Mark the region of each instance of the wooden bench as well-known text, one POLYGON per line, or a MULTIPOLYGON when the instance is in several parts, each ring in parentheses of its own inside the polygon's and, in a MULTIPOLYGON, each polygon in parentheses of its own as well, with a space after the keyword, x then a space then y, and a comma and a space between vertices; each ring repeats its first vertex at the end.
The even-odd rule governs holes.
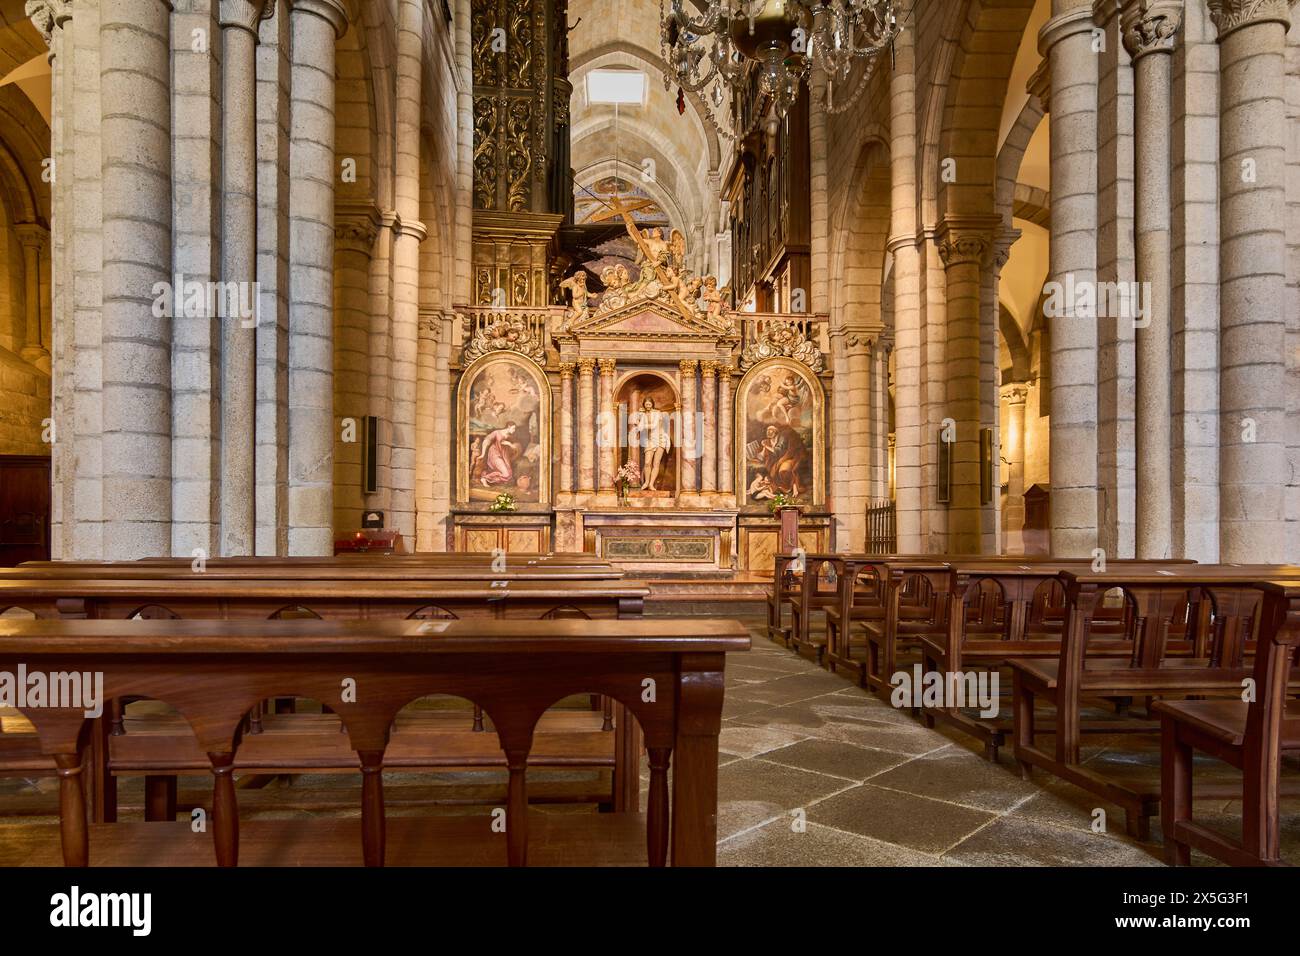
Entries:
MULTIPOLYGON (((1158 811, 1159 788, 1098 771, 1081 763, 1082 706, 1085 699, 1144 697, 1240 696, 1244 680, 1253 673, 1243 663, 1252 648, 1244 636, 1250 634, 1262 597, 1255 569, 1198 567, 1158 572, 1062 573, 1068 614, 1055 661, 1023 657, 1012 660, 1015 755, 1025 776, 1036 766, 1124 808, 1128 833, 1140 839, 1149 838, 1149 817, 1158 811), (1121 588, 1132 608, 1131 649, 1124 660, 1090 654, 1090 621, 1104 594, 1121 588), (1203 592, 1212 607, 1208 657, 1174 657, 1168 653, 1170 629, 1190 590, 1203 592), (1035 706, 1042 701, 1054 712, 1054 753, 1038 748, 1035 706)), ((1220 795, 1205 787, 1205 796, 1220 795)))
MULTIPOLYGON (((242 853, 234 773, 247 714, 258 701, 284 693, 307 696, 327 704, 343 723, 362 778, 359 860, 372 867, 385 864, 387 830, 382 776, 396 714, 410 701, 433 694, 455 694, 476 701, 490 714, 510 776, 500 860, 519 867, 529 862, 530 830, 540 819, 527 808, 527 769, 537 721, 554 701, 572 693, 599 693, 621 701, 643 726, 650 765, 650 794, 644 829, 645 860, 651 865, 711 865, 715 862, 718 740, 723 700, 725 654, 749 648, 747 630, 737 621, 704 619, 649 621, 268 621, 0 621, 0 670, 103 673, 104 697, 144 696, 168 702, 186 719, 214 777, 212 837, 217 865, 235 866, 242 853), (345 677, 356 683, 355 699, 344 693, 345 677)), ((158 847, 170 837, 193 844, 188 823, 88 827, 83 772, 87 719, 80 704, 24 709, 40 736, 42 752, 59 767, 61 854, 66 865, 86 866, 92 858, 109 865, 130 865, 168 858, 158 847)), ((478 845, 497 839, 486 817, 468 817, 456 824, 478 845)), ((252 858, 276 863, 276 828, 261 828, 252 858)), ((601 818, 627 814, 573 816, 567 832, 590 827, 612 834, 601 818)), ((547 820, 547 851, 557 838, 557 822, 547 820)), ((618 850, 610 840, 594 840, 608 851, 618 850)), ((318 832, 322 845, 332 831, 323 825, 318 832)))
MULTIPOLYGON (((621 581, 510 579, 509 573, 530 574, 525 563, 488 581, 390 579, 386 570, 392 558, 382 558, 382 565, 342 581, 326 578, 279 578, 281 558, 265 562, 261 578, 194 575, 186 562, 162 561, 156 578, 127 579, 0 576, 0 606, 25 608, 40 618, 158 618, 262 620, 278 617, 318 617, 324 619, 451 619, 630 618, 640 616, 648 588, 621 581)), ((146 776, 149 805, 164 815, 175 800, 175 772, 187 772, 190 754, 174 734, 156 733, 153 761, 142 771, 135 749, 119 706, 113 708, 112 719, 96 723, 92 762, 95 821, 112 821, 116 815, 115 772, 146 776), (171 740, 171 772, 159 751, 171 740)), ((605 701, 600 715, 574 754, 588 761, 583 765, 611 771, 608 789, 592 788, 587 796, 622 810, 635 809, 639 798, 639 736, 633 719, 619 706, 605 701)), ((425 728, 444 744, 459 748, 468 767, 498 767, 501 757, 483 731, 482 712, 476 708, 455 742, 445 725, 425 728)), ((42 762, 23 735, 0 735, 0 773, 28 773, 42 762)), ((300 735, 274 734, 274 742, 283 752, 261 765, 270 770, 299 763, 314 744, 300 735)), ((259 708, 254 711, 250 733, 262 731, 259 708)), ((333 769, 349 770, 346 755, 333 769)), ((483 563, 466 557, 461 564, 483 563)), ((134 729, 149 732, 147 722, 134 729)))
POLYGON ((1280 865, 1279 806, 1283 753, 1300 753, 1300 715, 1287 713, 1288 683, 1300 638, 1300 583, 1264 583, 1253 675, 1255 684, 1253 700, 1159 701, 1153 707, 1161 720, 1161 821, 1166 861, 1171 865, 1189 865, 1191 849, 1196 848, 1229 865, 1280 865), (1193 752, 1199 750, 1242 770, 1242 837, 1236 841, 1193 820, 1193 752))

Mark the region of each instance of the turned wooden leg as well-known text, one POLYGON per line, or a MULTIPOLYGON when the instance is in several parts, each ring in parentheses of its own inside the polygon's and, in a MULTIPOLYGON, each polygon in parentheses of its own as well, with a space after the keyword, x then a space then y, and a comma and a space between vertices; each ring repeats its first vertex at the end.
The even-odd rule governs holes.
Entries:
POLYGON ((667 864, 669 841, 669 794, 668 771, 671 748, 652 747, 648 749, 650 772, 650 784, 647 823, 647 843, 648 859, 650 867, 663 867, 667 864))
POLYGON ((607 696, 600 696, 602 711, 603 721, 601 730, 606 732, 614 730, 613 715, 613 703, 611 698, 607 696))
POLYGON ((149 822, 174 821, 177 810, 177 777, 173 775, 147 775, 145 779, 145 820, 149 822))
POLYGON ((473 722, 472 729, 475 733, 484 731, 483 709, 477 703, 473 709, 473 722))
POLYGON ((382 775, 383 751, 358 751, 362 773, 362 814, 363 860, 366 867, 383 867, 385 862, 386 836, 386 824, 382 775))
POLYGON ((208 753, 214 777, 213 835, 217 864, 222 867, 233 867, 237 865, 238 855, 238 813, 233 774, 234 753, 208 753))
POLYGON ((527 865, 528 826, 528 810, 526 780, 526 767, 528 751, 507 751, 509 775, 506 817, 508 865, 512 867, 522 867, 527 865))
POLYGON ((88 829, 81 753, 54 754, 59 780, 61 841, 65 867, 88 867, 88 829))

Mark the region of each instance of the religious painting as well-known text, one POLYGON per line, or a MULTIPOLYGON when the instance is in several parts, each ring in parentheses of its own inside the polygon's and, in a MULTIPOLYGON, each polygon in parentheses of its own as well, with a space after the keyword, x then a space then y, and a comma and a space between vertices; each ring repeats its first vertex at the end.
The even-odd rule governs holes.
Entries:
POLYGON ((782 493, 804 507, 824 502, 822 467, 823 451, 824 395, 820 382, 805 365, 786 359, 772 359, 755 365, 739 383, 736 405, 736 493, 741 507, 764 505, 782 493))
POLYGON ((549 503, 550 473, 550 390, 544 374, 536 364, 516 354, 502 352, 476 361, 463 374, 457 394, 461 426, 458 444, 458 502, 490 505, 502 492, 512 495, 518 505, 549 503))
POLYGON ((620 471, 628 485, 628 497, 651 498, 674 498, 677 493, 678 450, 677 439, 680 432, 677 420, 678 396, 672 384, 660 375, 640 372, 629 377, 617 388, 615 399, 620 417, 620 471))

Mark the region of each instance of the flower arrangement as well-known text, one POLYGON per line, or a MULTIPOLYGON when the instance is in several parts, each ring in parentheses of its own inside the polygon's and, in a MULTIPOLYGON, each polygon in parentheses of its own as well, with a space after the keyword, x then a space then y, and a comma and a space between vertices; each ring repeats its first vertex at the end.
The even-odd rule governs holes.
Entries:
POLYGON ((776 514, 781 508, 796 507, 796 501, 794 495, 789 495, 783 492, 777 492, 768 503, 769 513, 776 514))
POLYGON ((632 489, 640 486, 642 479, 639 468, 635 462, 629 460, 621 466, 615 476, 615 483, 619 490, 620 497, 626 501, 632 489))
POLYGON ((488 509, 494 513, 499 513, 512 512, 516 511, 516 502, 514 496, 508 492, 499 493, 488 509))

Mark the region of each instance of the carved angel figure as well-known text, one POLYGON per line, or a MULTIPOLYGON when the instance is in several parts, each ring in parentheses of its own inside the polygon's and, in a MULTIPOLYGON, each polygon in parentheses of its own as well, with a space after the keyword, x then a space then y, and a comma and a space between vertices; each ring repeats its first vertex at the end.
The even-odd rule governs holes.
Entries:
POLYGON ((559 288, 568 292, 570 296, 570 304, 565 316, 565 326, 588 316, 590 294, 587 288, 587 271, 581 267, 573 275, 567 278, 559 284, 559 288))

